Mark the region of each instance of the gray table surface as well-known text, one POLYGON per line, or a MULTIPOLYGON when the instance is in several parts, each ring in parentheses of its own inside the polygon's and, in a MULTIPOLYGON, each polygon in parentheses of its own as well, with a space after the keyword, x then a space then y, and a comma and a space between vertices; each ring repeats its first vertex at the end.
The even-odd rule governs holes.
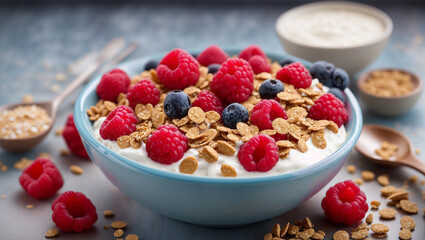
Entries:
MULTIPOLYGON (((274 22, 278 15, 294 5, 269 5, 249 4, 240 6, 220 4, 213 5, 135 4, 115 4, 105 5, 71 4, 57 5, 0 5, 0 104, 19 102, 24 95, 30 93, 37 100, 51 99, 55 94, 50 89, 54 85, 64 88, 74 76, 66 71, 69 64, 87 53, 98 50, 112 37, 123 36, 132 41, 139 41, 140 47, 132 58, 175 48, 202 48, 212 44, 246 46, 250 44, 257 44, 267 51, 283 52, 274 31, 274 22), (56 73, 66 73, 67 79, 63 82, 55 81, 56 73)), ((385 173, 391 175, 391 183, 400 187, 411 175, 420 173, 404 168, 385 168, 371 164, 354 151, 348 162, 360 168, 353 176, 343 170, 320 192, 296 209, 273 219, 242 227, 227 229, 213 229, 192 225, 162 216, 136 203, 117 190, 90 161, 71 156, 60 156, 59 151, 66 148, 64 141, 51 133, 45 141, 31 152, 17 155, 0 151, 0 161, 9 166, 9 170, 0 174, 0 195, 5 194, 6 198, 0 201, 0 239, 43 239, 46 231, 55 226, 51 219, 50 203, 54 198, 39 201, 31 198, 22 190, 18 182, 20 171, 13 168, 13 163, 23 157, 35 158, 41 151, 50 153, 66 181, 60 192, 71 190, 84 192, 97 207, 99 219, 91 230, 80 233, 60 233, 59 239, 113 239, 112 230, 104 230, 103 226, 112 221, 103 217, 102 212, 106 209, 114 209, 117 218, 128 222, 126 233, 136 233, 143 239, 261 239, 265 233, 269 232, 274 224, 298 220, 308 216, 318 228, 326 231, 328 239, 337 229, 348 229, 341 226, 335 225, 325 220, 320 205, 326 189, 339 181, 359 178, 361 169, 372 170, 378 174, 385 173), (81 165, 85 173, 79 176, 73 175, 68 169, 71 164, 81 165), (26 204, 34 204, 34 209, 26 209, 26 204)), ((425 35, 425 5, 380 5, 394 20, 394 32, 385 51, 368 69, 380 67, 396 66, 412 70, 421 77, 425 77, 425 35)), ((394 127, 409 135, 417 148, 425 150, 425 115, 424 110, 425 100, 423 95, 419 103, 406 115, 393 119, 382 118, 364 110, 365 122, 382 124, 394 127)), ((72 103, 79 92, 75 92, 62 106, 54 130, 64 125, 67 115, 72 112, 72 103)), ((367 193, 368 201, 376 199, 386 203, 380 195, 378 182, 369 182, 360 187, 367 193)), ((410 184, 409 188, 413 200, 423 209, 422 193, 424 186, 410 184)), ((417 227, 413 234, 414 239, 425 239, 423 214, 412 215, 416 219, 417 227)), ((399 211, 395 221, 384 221, 391 226, 387 239, 398 239, 399 220, 402 215, 399 211)), ((379 219, 377 211, 372 211, 375 219, 379 219)), ((419 181, 425 178, 419 175, 419 181)), ((424 159, 422 153, 419 158, 424 159)))

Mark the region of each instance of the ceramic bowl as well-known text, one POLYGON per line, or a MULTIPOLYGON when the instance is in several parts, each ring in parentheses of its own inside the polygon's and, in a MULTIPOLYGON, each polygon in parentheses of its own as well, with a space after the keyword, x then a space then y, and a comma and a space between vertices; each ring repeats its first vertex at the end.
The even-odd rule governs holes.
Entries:
POLYGON ((382 11, 371 6, 359 3, 349 2, 327 1, 307 4, 296 7, 285 12, 276 20, 276 31, 280 41, 287 53, 307 60, 312 62, 320 60, 328 61, 335 64, 336 66, 344 69, 352 76, 357 72, 367 66, 378 57, 385 47, 393 29, 392 21, 389 16, 382 11), (289 35, 283 26, 289 21, 299 14, 320 9, 351 10, 367 14, 375 17, 381 21, 385 29, 382 35, 374 41, 367 42, 363 44, 344 47, 320 47, 303 43, 294 38, 289 35))
POLYGON ((388 117, 393 117, 401 115, 409 111, 413 107, 420 97, 423 89, 423 84, 420 78, 415 74, 406 70, 401 69, 389 68, 384 69, 376 69, 365 73, 361 75, 357 82, 357 86, 359 95, 362 101, 366 106, 370 110, 380 115, 388 117), (362 84, 369 79, 369 78, 374 71, 390 71, 392 70, 396 70, 403 73, 411 75, 411 79, 415 89, 411 92, 409 94, 397 97, 384 97, 371 94, 367 92, 362 88, 362 84))
MULTIPOLYGON (((360 107, 355 97, 349 89, 345 90, 348 99, 346 103, 350 118, 345 126, 347 130, 347 138, 343 145, 330 156, 313 165, 280 175, 248 178, 221 178, 201 177, 174 173, 152 168, 131 160, 112 151, 103 145, 94 137, 92 123, 88 118, 86 110, 98 101, 95 90, 101 76, 97 76, 84 89, 79 96, 74 108, 74 120, 90 158, 109 180, 121 191, 135 201, 159 213, 172 218, 199 225, 219 227, 242 225, 256 222, 271 218, 295 208, 318 192, 336 175, 348 158, 360 135, 362 124, 362 116, 360 107)), ((160 60, 166 53, 162 53, 133 60, 118 66, 131 75, 141 73, 146 62, 152 59, 160 60)), ((242 48, 223 48, 230 56, 238 53, 242 48)), ((266 54, 275 61, 289 56, 270 53, 266 54)), ((195 55, 201 51, 188 51, 195 55)))

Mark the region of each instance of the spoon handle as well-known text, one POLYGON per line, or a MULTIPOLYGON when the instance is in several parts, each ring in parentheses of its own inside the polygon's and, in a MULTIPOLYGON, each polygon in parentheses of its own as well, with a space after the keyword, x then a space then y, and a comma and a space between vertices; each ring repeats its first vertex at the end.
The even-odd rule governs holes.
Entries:
POLYGON ((92 63, 67 86, 62 92, 53 99, 53 109, 57 109, 61 102, 80 85, 85 81, 95 72, 102 66, 102 64, 116 54, 124 46, 125 40, 124 38, 114 38, 104 47, 95 62, 92 63))
POLYGON ((411 156, 407 157, 403 163, 408 166, 411 167, 425 175, 425 162, 422 161, 415 157, 416 156, 410 155, 411 156))

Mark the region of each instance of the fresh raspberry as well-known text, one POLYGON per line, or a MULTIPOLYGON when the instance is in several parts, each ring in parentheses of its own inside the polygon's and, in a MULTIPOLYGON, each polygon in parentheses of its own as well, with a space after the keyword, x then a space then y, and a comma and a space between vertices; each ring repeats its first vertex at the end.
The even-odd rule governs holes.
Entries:
POLYGON ((168 165, 177 161, 181 159, 188 147, 188 140, 186 136, 181 133, 178 128, 171 124, 166 124, 168 125, 163 125, 153 132, 149 138, 146 144, 146 150, 149 157, 154 161, 159 163, 168 165))
POLYGON ((266 172, 273 168, 276 164, 279 158, 278 148, 274 139, 269 136, 264 134, 260 134, 253 137, 247 142, 242 145, 238 153, 238 158, 241 165, 248 171, 266 172))
POLYGON ((196 106, 199 107, 205 111, 205 112, 210 111, 215 111, 221 114, 223 110, 223 106, 221 102, 212 92, 205 90, 204 90, 200 92, 195 100, 192 104, 192 106, 196 106))
POLYGON ((19 179, 21 185, 26 192, 34 198, 41 199, 48 198, 52 196, 61 188, 63 184, 63 180, 61 174, 54 164, 48 159, 44 158, 38 158, 23 171, 19 179))
POLYGON ((277 72, 276 77, 278 79, 285 83, 292 84, 296 88, 309 88, 312 82, 312 77, 309 72, 305 67, 304 65, 299 62, 295 62, 284 67, 279 71, 277 72))
POLYGON ((160 92, 155 85, 150 79, 143 79, 137 83, 133 86, 129 88, 127 95, 127 99, 129 100, 130 107, 134 109, 135 108, 137 104, 141 103, 142 104, 146 104, 150 103, 154 106, 159 102, 160 94, 160 92))
POLYGON ((335 223, 343 223, 348 226, 352 225, 363 218, 368 210, 368 205, 366 202, 366 197, 363 191, 360 190, 357 184, 350 180, 346 180, 348 181, 341 182, 330 188, 326 193, 326 197, 323 198, 321 205, 326 217, 331 221, 335 223))
POLYGON ((80 232, 86 229, 90 229, 92 225, 96 222, 98 217, 97 215, 95 206, 92 203, 84 194, 79 192, 67 191, 62 194, 56 199, 53 202, 51 208, 53 210, 52 219, 55 223, 57 227, 64 231, 69 232, 80 232))
POLYGON ((259 55, 255 55, 250 58, 248 62, 252 68, 254 73, 257 74, 264 72, 268 72, 268 74, 271 70, 271 68, 269 64, 266 59, 259 55))
POLYGON ((182 90, 187 87, 196 84, 200 75, 198 62, 188 53, 184 50, 180 49, 174 49, 167 54, 161 61, 156 69, 158 77, 163 85, 170 90, 178 89, 182 90))
POLYGON ((309 112, 308 117, 317 120, 329 120, 335 122, 340 128, 348 119, 348 113, 344 106, 344 103, 340 99, 336 98, 333 94, 328 93, 323 95, 313 103, 315 104, 310 108, 309 112))
POLYGON ((109 72, 103 75, 96 89, 96 92, 99 98, 110 101, 116 102, 117 98, 120 93, 126 93, 130 84, 130 79, 128 75, 122 70, 117 68, 112 70, 109 72))
POLYGON ((260 56, 265 59, 267 58, 266 55, 261 48, 257 45, 251 45, 249 46, 240 52, 238 57, 243 59, 247 61, 249 61, 251 57, 256 56, 256 55, 260 56))
POLYGON ((211 90, 225 105, 235 102, 241 103, 247 100, 251 94, 253 90, 253 73, 251 68, 248 62, 242 59, 235 58, 231 58, 224 62, 217 73, 215 74, 211 83, 210 84, 211 90))
POLYGON ((66 125, 63 130, 62 135, 68 147, 72 153, 78 156, 83 158, 87 158, 89 157, 81 139, 81 138, 76 128, 73 118, 73 114, 69 114, 66 124, 66 125))
POLYGON ((285 110, 282 105, 280 105, 277 101, 273 100, 269 100, 265 99, 255 105, 251 113, 251 123, 252 123, 257 126, 260 130, 271 129, 272 129, 272 123, 276 118, 280 118, 287 119, 287 115, 285 110))
POLYGON ((197 58, 196 58, 199 63, 204 66, 208 66, 211 64, 221 64, 226 61, 229 57, 221 48, 215 45, 212 45, 199 54, 197 58))
POLYGON ((102 124, 99 131, 100 135, 103 139, 107 139, 115 141, 121 136, 130 134, 136 130, 137 117, 136 116, 132 109, 123 105, 116 108, 116 109, 109 113, 107 117, 102 124))

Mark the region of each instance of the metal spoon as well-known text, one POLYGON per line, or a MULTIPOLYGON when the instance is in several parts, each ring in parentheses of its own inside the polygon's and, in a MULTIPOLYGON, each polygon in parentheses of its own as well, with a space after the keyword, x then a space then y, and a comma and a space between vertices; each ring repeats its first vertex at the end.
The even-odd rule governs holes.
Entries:
POLYGON ((102 50, 96 61, 92 63, 78 76, 58 95, 54 98, 48 101, 29 103, 21 103, 4 105, 0 106, 0 113, 6 110, 14 109, 19 106, 32 105, 36 105, 46 110, 51 119, 51 123, 48 129, 38 135, 26 138, 8 139, 0 138, 0 147, 7 151, 16 153, 30 150, 41 142, 47 135, 50 131, 55 121, 59 105, 63 102, 62 101, 80 85, 84 82, 95 72, 109 59, 118 53, 124 46, 125 42, 125 38, 115 38, 108 43, 102 50))
POLYGON ((425 162, 420 161, 415 155, 413 146, 409 139, 402 133, 394 129, 379 125, 369 124, 364 126, 360 137, 356 145, 356 149, 363 155, 369 159, 379 164, 394 166, 407 166, 415 169, 425 175, 425 162), (383 159, 375 153, 376 149, 380 148, 381 144, 384 140, 392 143, 398 145, 398 149, 395 154, 388 160, 383 159))

